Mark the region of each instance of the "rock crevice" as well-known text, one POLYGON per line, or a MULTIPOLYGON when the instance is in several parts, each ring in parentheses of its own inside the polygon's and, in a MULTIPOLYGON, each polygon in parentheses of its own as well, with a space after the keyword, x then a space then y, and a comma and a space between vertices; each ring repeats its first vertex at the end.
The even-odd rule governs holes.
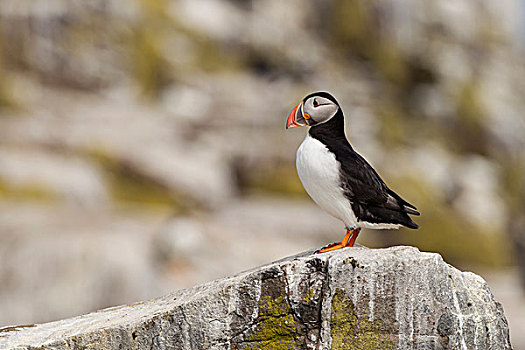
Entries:
POLYGON ((501 305, 495 301, 485 281, 475 274, 460 271, 445 263, 438 254, 420 252, 412 247, 395 247, 386 249, 351 248, 319 255, 304 254, 286 259, 223 279, 141 303, 111 308, 70 319, 27 327, 0 329, 0 348, 5 349, 237 349, 485 349, 491 348, 511 349, 508 327, 501 305))

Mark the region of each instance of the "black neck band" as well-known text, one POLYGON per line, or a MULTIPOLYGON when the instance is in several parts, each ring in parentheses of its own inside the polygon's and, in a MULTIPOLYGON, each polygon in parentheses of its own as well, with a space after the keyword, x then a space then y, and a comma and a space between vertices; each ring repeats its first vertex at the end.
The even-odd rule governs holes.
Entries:
POLYGON ((331 119, 324 123, 317 125, 311 127, 309 131, 310 135, 320 141, 326 144, 331 141, 342 138, 346 139, 344 128, 344 117, 341 109, 339 108, 337 112, 331 119))

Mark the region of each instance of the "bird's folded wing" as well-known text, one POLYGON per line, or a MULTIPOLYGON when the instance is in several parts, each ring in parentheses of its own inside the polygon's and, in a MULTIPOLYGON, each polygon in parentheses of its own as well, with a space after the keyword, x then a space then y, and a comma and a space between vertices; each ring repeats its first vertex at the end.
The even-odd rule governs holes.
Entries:
POLYGON ((416 215, 419 215, 415 207, 403 199, 388 187, 377 173, 366 160, 352 149, 349 146, 344 153, 337 155, 340 161, 341 167, 341 177, 343 190, 346 197, 352 202, 357 202, 369 206, 375 206, 416 215))

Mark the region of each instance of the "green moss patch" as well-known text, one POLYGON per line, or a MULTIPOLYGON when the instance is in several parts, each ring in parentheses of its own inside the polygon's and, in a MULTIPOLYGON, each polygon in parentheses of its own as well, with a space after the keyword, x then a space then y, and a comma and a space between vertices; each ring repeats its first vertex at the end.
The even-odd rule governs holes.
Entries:
POLYGON ((291 195, 299 197, 306 196, 306 193, 298 177, 294 164, 287 163, 289 164, 275 164, 271 166, 243 171, 239 179, 241 190, 249 194, 256 193, 287 194, 287 196, 291 195))
POLYGON ((315 295, 315 291, 312 289, 308 289, 304 298, 304 300, 303 298, 305 304, 309 304, 312 299, 313 299, 315 295))
POLYGON ((18 199, 31 201, 44 202, 53 202, 58 199, 58 195, 52 189, 48 188, 41 184, 37 183, 32 184, 14 185, 8 184, 0 180, 0 198, 18 199))
POLYGON ((183 210, 187 208, 182 199, 164 186, 156 181, 142 174, 123 162, 117 159, 108 152, 101 150, 92 150, 87 153, 95 162, 99 164, 104 171, 105 176, 110 188, 111 196, 117 202, 135 204, 157 207, 169 207, 173 209, 183 210))
POLYGON ((253 333, 246 339, 249 345, 243 348, 253 350, 257 349, 268 350, 283 350, 300 349, 296 341, 297 335, 296 324, 289 305, 283 295, 276 298, 267 295, 261 297, 259 301, 259 315, 257 320, 258 324, 253 333))
POLYGON ((377 349, 393 349, 393 344, 389 336, 381 332, 381 321, 370 321, 366 315, 362 317, 358 316, 354 305, 351 299, 347 297, 342 289, 337 289, 332 301, 331 310, 330 334, 332 339, 332 350, 339 350, 350 349, 354 350, 377 349))

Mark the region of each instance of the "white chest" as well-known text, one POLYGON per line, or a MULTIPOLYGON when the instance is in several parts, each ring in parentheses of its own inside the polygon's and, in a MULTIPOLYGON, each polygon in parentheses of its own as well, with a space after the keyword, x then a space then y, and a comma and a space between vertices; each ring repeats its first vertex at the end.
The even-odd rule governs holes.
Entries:
POLYGON ((306 191, 313 200, 323 209, 333 216, 343 221, 348 228, 357 227, 357 221, 352 209, 349 201, 343 194, 340 184, 340 167, 334 155, 319 141, 307 135, 297 152, 296 164, 299 177, 306 191))

